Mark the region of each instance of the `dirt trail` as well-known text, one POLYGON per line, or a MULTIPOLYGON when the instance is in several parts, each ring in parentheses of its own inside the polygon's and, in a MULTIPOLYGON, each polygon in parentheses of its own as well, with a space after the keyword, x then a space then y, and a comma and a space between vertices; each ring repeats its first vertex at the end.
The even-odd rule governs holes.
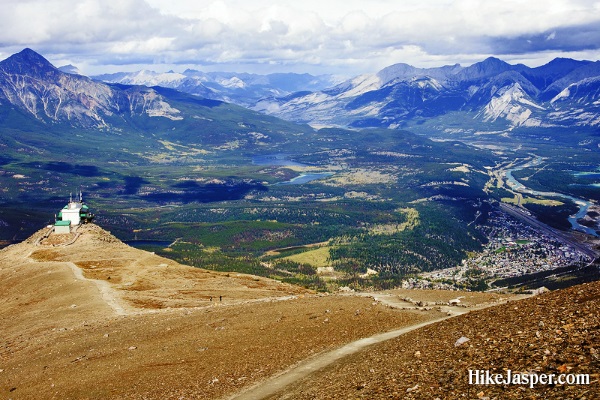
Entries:
POLYGON ((105 281, 85 278, 81 269, 71 262, 65 263, 70 267, 74 274, 77 279, 93 283, 98 289, 100 293, 102 298, 114 311, 118 315, 128 315, 128 312, 121 306, 120 301, 115 294, 109 283, 105 281))
POLYGON ((235 274, 204 270, 182 265, 154 254, 127 246, 108 232, 93 224, 87 224, 79 227, 76 235, 56 235, 46 229, 40 230, 28 240, 10 247, 3 253, 4 257, 22 261, 36 270, 44 263, 51 263, 73 274, 77 281, 84 282, 88 288, 90 297, 95 298, 107 305, 112 312, 119 316, 139 314, 171 309, 193 309, 215 305, 210 299, 224 297, 223 302, 229 303, 268 298, 274 298, 311 293, 306 289, 272 280, 239 273, 235 274))
POLYGON ((228 398, 230 400, 252 400, 265 399, 273 395, 282 390, 289 385, 306 377, 349 355, 357 352, 368 346, 386 341, 420 328, 452 317, 446 316, 394 330, 358 340, 332 351, 312 357, 258 385, 228 398))
MULTIPOLYGON (((91 283, 95 285, 100 293, 104 302, 113 309, 116 314, 121 316, 129 314, 122 306, 114 290, 108 282, 100 280, 86 278, 83 273, 82 269, 72 262, 56 262, 59 264, 67 265, 72 271, 76 279, 82 281, 91 283)), ((33 249, 28 252, 24 258, 32 263, 38 263, 39 261, 31 257, 35 250, 33 249)), ((39 239, 35 244, 35 246, 39 246, 39 239)))
MULTIPOLYGON (((483 303, 471 308, 465 308, 449 306, 434 306, 440 311, 446 314, 446 316, 415 324, 355 341, 335 350, 312 357, 285 371, 269 379, 242 392, 228 398, 228 400, 249 400, 266 399, 281 391, 288 386, 336 362, 344 357, 355 353, 369 346, 389 340, 426 326, 476 310, 495 306, 504 303, 504 301, 489 303, 483 303)), ((396 296, 388 293, 357 293, 353 296, 369 297, 391 308, 412 309, 417 310, 421 308, 400 299, 396 296)))
POLYGON ((125 245, 99 227, 90 224, 80 227, 81 234, 75 245, 61 246, 57 237, 51 237, 37 246, 35 241, 45 230, 28 240, 0 251, 0 327, 4 341, 0 347, 0 398, 40 398, 83 398, 128 399, 206 398, 257 399, 292 390, 294 385, 322 375, 332 367, 342 365, 351 354, 368 354, 401 335, 451 317, 443 306, 458 295, 463 299, 456 312, 469 312, 481 302, 495 301, 505 297, 498 294, 481 294, 438 291, 398 290, 374 293, 317 294, 302 288, 255 276, 196 269, 125 245))

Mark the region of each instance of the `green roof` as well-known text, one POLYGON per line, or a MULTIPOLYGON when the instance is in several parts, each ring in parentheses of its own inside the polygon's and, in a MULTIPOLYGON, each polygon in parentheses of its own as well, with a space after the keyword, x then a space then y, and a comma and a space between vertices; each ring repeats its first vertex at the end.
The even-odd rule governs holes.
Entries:
POLYGON ((68 226, 70 225, 70 221, 68 220, 64 220, 66 221, 57 221, 55 222, 55 226, 68 226))

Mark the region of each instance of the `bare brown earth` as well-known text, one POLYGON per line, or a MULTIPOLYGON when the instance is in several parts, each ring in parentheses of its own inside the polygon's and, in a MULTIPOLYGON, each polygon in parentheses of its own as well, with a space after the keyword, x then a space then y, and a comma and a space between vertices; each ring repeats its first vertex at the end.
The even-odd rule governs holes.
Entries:
MULTIPOLYGON (((42 230, 26 241, 0 250, 0 399, 220 399, 246 392, 248 388, 268 384, 269 379, 309 360, 317 359, 360 339, 445 317, 450 313, 447 307, 424 307, 416 303, 443 302, 462 295, 466 308, 502 302, 501 295, 426 291, 398 291, 364 294, 323 295, 272 280, 242 274, 213 272, 189 267, 125 245, 107 232, 92 224, 80 227, 76 234, 46 236, 47 230, 42 230)), ((356 380, 365 381, 361 375, 336 377, 354 390, 356 380)), ((358 392, 335 391, 333 396, 358 396, 358 392)), ((318 389, 314 398, 327 398, 327 390, 318 389)), ((434 336, 439 329, 431 328, 425 335, 434 336)), ((343 359, 333 364, 350 365, 343 359)), ((302 395, 297 388, 288 393, 302 395)), ((456 307, 456 313, 466 311, 456 307)))
POLYGON ((99 227, 92 224, 81 226, 75 235, 45 235, 48 230, 41 230, 25 242, 5 248, 0 253, 0 399, 142 399, 219 398, 256 383, 309 357, 364 337, 437 317, 440 313, 409 310, 401 312, 366 297, 327 295, 317 295, 305 289, 254 276, 213 272, 180 265, 170 260, 127 246, 99 227))
POLYGON ((275 399, 506 399, 600 399, 600 282, 594 282, 473 312, 445 320, 371 347, 348 357, 268 398, 275 399), (515 373, 560 374, 564 373, 590 374, 590 385, 539 385, 532 388, 526 385, 469 385, 469 370, 490 370, 492 374, 503 373, 509 369, 515 373), (456 347, 461 336, 470 340, 456 347))

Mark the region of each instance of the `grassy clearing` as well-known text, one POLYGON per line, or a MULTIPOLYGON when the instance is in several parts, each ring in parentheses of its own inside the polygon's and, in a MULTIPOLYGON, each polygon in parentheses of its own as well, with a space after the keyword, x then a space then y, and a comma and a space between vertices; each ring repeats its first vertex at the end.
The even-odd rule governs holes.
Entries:
POLYGON ((449 170, 449 171, 454 172, 460 172, 467 173, 471 172, 471 171, 468 164, 462 164, 450 169, 449 170))
POLYGON ((360 185, 383 184, 391 184, 397 181, 397 176, 391 173, 377 170, 372 170, 364 168, 350 170, 352 171, 337 174, 322 182, 326 185, 337 187, 345 187, 349 185, 360 185))
POLYGON ((410 208, 402 208, 395 211, 404 214, 406 221, 401 223, 381 224, 374 225, 369 228, 369 233, 376 235, 390 235, 407 230, 411 230, 418 226, 420 222, 418 209, 410 208))
POLYGON ((283 259, 288 260, 302 264, 308 264, 316 268, 322 267, 326 267, 330 266, 329 253, 330 246, 326 246, 289 256, 283 259))

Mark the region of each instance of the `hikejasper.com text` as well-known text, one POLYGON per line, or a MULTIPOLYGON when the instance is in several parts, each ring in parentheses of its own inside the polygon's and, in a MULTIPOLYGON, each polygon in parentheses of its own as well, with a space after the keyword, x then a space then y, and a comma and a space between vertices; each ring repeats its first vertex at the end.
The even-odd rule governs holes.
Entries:
POLYGON ((528 385, 531 389, 538 385, 590 385, 590 378, 589 374, 552 374, 524 373, 507 370, 502 373, 493 373, 488 370, 469 370, 469 385, 528 385))

